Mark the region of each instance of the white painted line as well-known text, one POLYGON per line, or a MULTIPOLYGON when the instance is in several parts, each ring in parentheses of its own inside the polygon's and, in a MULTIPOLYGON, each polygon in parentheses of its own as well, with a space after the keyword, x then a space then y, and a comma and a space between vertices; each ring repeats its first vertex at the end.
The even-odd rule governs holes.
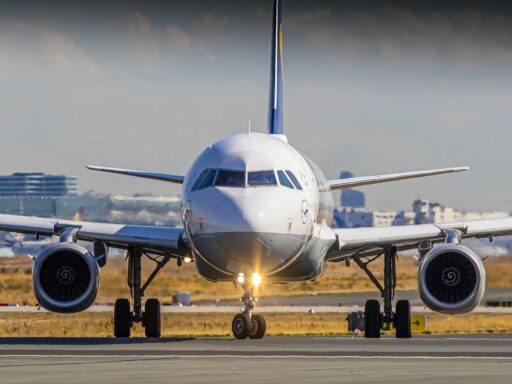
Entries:
MULTIPOLYGON (((508 342, 512 343, 512 338, 489 338, 467 337, 413 337, 409 341, 418 342, 426 341, 431 342, 456 341, 473 341, 471 342, 480 341, 497 341, 508 342)), ((320 340, 347 340, 358 339, 371 341, 375 341, 375 339, 367 339, 362 336, 318 336, 313 339, 320 340)), ((392 336, 388 337, 383 337, 377 340, 384 341, 396 341, 397 339, 392 336)), ((398 342, 403 342, 407 340, 403 339, 398 342)))
POLYGON ((0 359, 5 358, 21 358, 25 357, 36 358, 87 358, 98 359, 113 358, 158 359, 180 358, 187 359, 234 358, 252 359, 256 358, 281 359, 286 359, 290 358, 295 359, 379 359, 384 360, 388 359, 395 360, 445 360, 449 359, 466 360, 512 360, 512 356, 508 357, 500 356, 430 356, 423 355, 415 356, 392 356, 376 355, 372 356, 362 355, 312 356, 300 355, 238 355, 234 354, 198 355, 182 355, 178 354, 160 355, 93 355, 85 355, 33 354, 7 354, 5 355, 0 355, 0 359))

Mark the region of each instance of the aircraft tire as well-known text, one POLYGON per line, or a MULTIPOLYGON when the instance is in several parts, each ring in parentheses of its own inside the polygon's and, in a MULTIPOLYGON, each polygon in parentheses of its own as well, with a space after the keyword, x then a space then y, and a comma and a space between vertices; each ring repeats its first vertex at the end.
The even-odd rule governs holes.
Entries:
POLYGON ((395 323, 396 335, 397 338, 412 338, 411 325, 411 313, 410 302, 407 300, 399 300, 396 304, 396 310, 394 322, 395 323))
POLYGON ((232 331, 235 338, 240 339, 246 339, 250 335, 251 322, 248 315, 244 313, 240 313, 235 315, 232 322, 232 331))
POLYGON ((265 336, 266 330, 266 322, 263 316, 257 314, 253 314, 251 318, 251 328, 249 333, 249 337, 252 339, 261 339, 265 336))
POLYGON ((364 338, 380 338, 381 320, 380 305, 377 300, 367 300, 365 306, 365 329, 364 338))
POLYGON ((114 335, 116 338, 125 337, 130 337, 132 322, 131 314, 130 303, 128 299, 121 298, 116 300, 114 308, 114 335))
POLYGON ((161 324, 160 303, 158 299, 152 298, 146 301, 145 306, 144 319, 144 323, 145 333, 146 337, 159 338, 161 335, 161 324))

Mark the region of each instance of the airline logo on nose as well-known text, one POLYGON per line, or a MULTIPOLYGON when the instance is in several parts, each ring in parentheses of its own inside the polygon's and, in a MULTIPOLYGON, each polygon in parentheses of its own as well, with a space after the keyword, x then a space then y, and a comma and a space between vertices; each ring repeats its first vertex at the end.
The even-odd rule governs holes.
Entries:
POLYGON ((303 224, 306 224, 308 220, 309 214, 309 205, 307 201, 303 199, 302 203, 301 212, 302 220, 303 224))

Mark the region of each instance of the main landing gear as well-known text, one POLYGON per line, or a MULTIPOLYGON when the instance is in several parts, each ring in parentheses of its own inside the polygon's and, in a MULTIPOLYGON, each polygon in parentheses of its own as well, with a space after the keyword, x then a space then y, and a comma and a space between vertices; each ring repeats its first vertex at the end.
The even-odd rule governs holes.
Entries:
POLYGON ((248 338, 255 339, 260 339, 264 337, 266 330, 266 323, 264 317, 261 315, 251 313, 255 306, 255 299, 253 296, 253 287, 249 285, 243 285, 244 290, 244 294, 241 299, 244 304, 244 310, 240 313, 234 316, 232 323, 232 331, 235 338, 240 339, 244 339, 248 338))
POLYGON ((379 300, 368 300, 365 305, 365 338, 380 338, 381 330, 389 330, 392 324, 394 325, 397 338, 411 338, 411 312, 409 300, 400 300, 396 302, 395 312, 393 312, 392 303, 394 296, 396 284, 396 266, 397 252, 396 247, 392 246, 384 248, 383 252, 375 257, 363 259, 359 254, 354 255, 353 259, 358 265, 364 271, 379 290, 383 299, 384 305, 383 311, 381 312, 379 300), (384 254, 384 280, 382 285, 368 268, 369 264, 384 254))
POLYGON ((159 338, 161 334, 161 327, 160 304, 159 300, 153 298, 146 300, 144 307, 144 311, 142 311, 142 299, 145 290, 153 280, 157 274, 165 265, 169 261, 170 256, 165 256, 161 259, 153 258, 147 255, 145 255, 156 263, 156 267, 143 285, 141 281, 141 261, 143 254, 142 250, 134 247, 130 247, 127 252, 128 264, 128 283, 133 301, 133 308, 130 307, 130 303, 128 299, 121 298, 116 300, 114 310, 114 333, 115 337, 130 337, 131 329, 135 323, 142 323, 147 337, 159 338))

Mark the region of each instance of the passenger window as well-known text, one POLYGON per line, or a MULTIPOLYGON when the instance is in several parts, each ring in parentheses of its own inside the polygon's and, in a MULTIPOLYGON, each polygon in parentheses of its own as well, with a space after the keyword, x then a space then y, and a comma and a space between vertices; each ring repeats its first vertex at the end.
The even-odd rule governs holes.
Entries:
POLYGON ((241 188, 245 187, 245 172, 241 171, 235 171, 219 170, 215 184, 217 186, 233 187, 237 187, 241 188))
POLYGON ((284 172, 285 171, 279 170, 277 172, 280 184, 285 187, 292 189, 294 189, 294 187, 293 185, 284 172))
POLYGON ((216 170, 211 169, 213 170, 209 170, 207 174, 204 178, 200 184, 198 188, 200 190, 208 187, 212 185, 215 177, 216 171, 216 170))
POLYGON ((286 173, 292 182, 298 190, 302 190, 302 186, 301 185, 296 177, 291 171, 287 170, 286 173))
POLYGON ((248 172, 248 185, 252 187, 263 186, 276 186, 277 182, 274 171, 259 171, 255 172, 248 172))
POLYGON ((194 191, 198 190, 200 185, 208 173, 209 172, 208 170, 204 170, 200 175, 194 184, 192 188, 192 191, 194 191))

